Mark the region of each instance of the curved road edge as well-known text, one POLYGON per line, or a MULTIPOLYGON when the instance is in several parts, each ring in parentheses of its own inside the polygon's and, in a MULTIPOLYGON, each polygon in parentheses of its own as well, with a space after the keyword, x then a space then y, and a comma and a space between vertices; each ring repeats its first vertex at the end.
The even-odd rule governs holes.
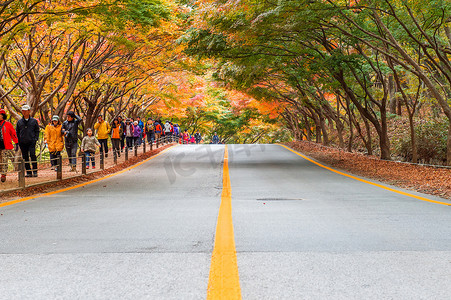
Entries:
POLYGON ((129 167, 127 167, 121 170, 105 176, 91 180, 78 184, 69 187, 58 189, 54 191, 43 193, 36 195, 25 197, 10 201, 0 203, 0 208, 35 199, 39 198, 53 195, 67 191, 75 189, 101 181, 123 173, 133 169, 161 155, 179 145, 177 144, 164 149, 156 154, 137 163, 129 167))
POLYGON ((389 191, 419 200, 447 206, 451 206, 451 203, 449 202, 440 201, 431 199, 418 195, 409 192, 403 191, 399 187, 389 186, 381 183, 370 181, 369 179, 365 179, 357 176, 342 172, 327 166, 312 159, 301 153, 286 146, 282 144, 276 144, 290 151, 299 156, 316 165, 320 167, 328 170, 332 172, 361 182, 381 188, 389 191))

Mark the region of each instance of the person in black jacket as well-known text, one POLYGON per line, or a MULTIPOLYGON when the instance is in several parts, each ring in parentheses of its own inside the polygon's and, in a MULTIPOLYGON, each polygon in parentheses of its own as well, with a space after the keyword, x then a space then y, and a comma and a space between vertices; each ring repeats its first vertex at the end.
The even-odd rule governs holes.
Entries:
POLYGON ((23 118, 18 121, 16 127, 16 132, 18 139, 23 158, 25 162, 26 173, 25 177, 37 177, 37 166, 36 147, 36 143, 39 138, 39 128, 38 121, 34 118, 30 116, 30 105, 22 105, 22 112, 23 118), (31 165, 29 164, 31 159, 31 165))
POLYGON ((123 122, 123 120, 121 116, 118 116, 118 120, 120 125, 122 129, 122 133, 120 141, 121 152, 123 152, 123 150, 125 146, 125 122, 123 122))
POLYGON ((195 138, 196 144, 199 144, 202 139, 202 138, 201 134, 197 131, 194 136, 195 138))
POLYGON ((76 168, 77 158, 76 160, 78 145, 78 126, 82 120, 78 115, 77 117, 73 111, 69 111, 66 115, 67 119, 62 125, 62 129, 61 130, 63 135, 65 139, 65 143, 66 151, 68 155, 71 168, 70 172, 75 172, 76 168))

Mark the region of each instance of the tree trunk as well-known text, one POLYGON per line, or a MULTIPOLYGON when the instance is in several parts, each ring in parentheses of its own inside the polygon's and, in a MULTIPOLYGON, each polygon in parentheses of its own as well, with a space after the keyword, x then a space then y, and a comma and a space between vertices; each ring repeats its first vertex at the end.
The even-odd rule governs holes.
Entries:
POLYGON ((343 124, 339 122, 337 122, 337 131, 339 142, 339 148, 340 148, 344 149, 345 145, 343 134, 344 128, 343 124))
POLYGON ((451 118, 449 121, 448 137, 447 144, 447 165, 450 166, 451 166, 451 118))
POLYGON ((412 153, 412 162, 414 163, 418 163, 418 149, 416 139, 415 126, 414 128, 413 116, 410 116, 409 114, 409 123, 411 139, 412 153))
POLYGON ((380 141, 381 155, 381 159, 387 160, 391 160, 390 143, 388 135, 387 120, 386 112, 384 106, 382 106, 380 112, 381 110, 381 126, 380 141))
POLYGON ((366 141, 364 140, 365 145, 367 149, 368 155, 373 155, 372 143, 372 139, 369 122, 368 121, 366 118, 362 117, 363 121, 364 121, 367 137, 366 141))
POLYGON ((304 121, 305 125, 306 137, 308 141, 311 141, 311 135, 310 124, 308 120, 308 118, 305 114, 304 117, 304 121))
POLYGON ((320 114, 319 119, 320 125, 323 138, 323 145, 328 146, 329 144, 329 139, 327 130, 327 126, 326 126, 324 117, 321 115, 320 114))
POLYGON ((395 96, 396 89, 395 88, 395 83, 393 79, 393 75, 390 75, 388 78, 389 96, 389 107, 390 113, 395 114, 397 113, 397 99, 395 96))
POLYGON ((354 132, 352 124, 351 116, 349 116, 349 132, 350 134, 348 143, 347 147, 347 151, 350 152, 352 152, 353 141, 354 137, 354 132))

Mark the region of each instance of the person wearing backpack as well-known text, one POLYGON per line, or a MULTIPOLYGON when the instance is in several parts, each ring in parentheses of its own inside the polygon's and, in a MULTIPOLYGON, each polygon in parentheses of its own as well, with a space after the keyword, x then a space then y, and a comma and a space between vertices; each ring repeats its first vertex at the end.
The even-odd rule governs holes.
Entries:
POLYGON ((0 109, 0 152, 1 174, 1 182, 6 182, 6 175, 8 168, 8 159, 14 162, 14 154, 13 149, 18 150, 18 140, 15 129, 11 123, 7 121, 7 115, 5 109, 0 109), (13 147, 13 141, 16 144, 13 147))
POLYGON ((22 152, 22 156, 25 161, 26 174, 25 177, 38 177, 38 171, 36 151, 36 144, 39 138, 39 134, 40 130, 38 123, 36 119, 30 116, 30 109, 31 109, 29 105, 22 105, 22 113, 23 117, 17 122, 16 128, 16 132, 19 142, 19 146, 22 152))
POLYGON ((182 140, 183 144, 189 144, 190 138, 190 136, 187 130, 188 129, 185 129, 183 134, 182 135, 182 140))
POLYGON ((147 141, 150 145, 155 139, 155 126, 153 121, 150 117, 146 122, 145 131, 147 139, 147 141))
POLYGON ((57 159, 61 154, 62 149, 63 150, 64 146, 63 135, 61 131, 62 126, 58 115, 54 115, 52 118, 52 122, 46 126, 45 131, 44 139, 46 144, 47 144, 50 155, 50 159, 52 168, 56 171, 58 171, 57 165, 58 165, 57 159))

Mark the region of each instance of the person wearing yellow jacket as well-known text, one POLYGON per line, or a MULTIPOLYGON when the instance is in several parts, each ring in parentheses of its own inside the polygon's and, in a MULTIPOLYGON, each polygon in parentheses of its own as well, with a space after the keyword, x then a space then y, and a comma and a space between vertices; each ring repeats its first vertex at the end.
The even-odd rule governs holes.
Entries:
POLYGON ((50 155, 52 169, 56 169, 54 170, 57 171, 58 158, 61 154, 64 147, 64 143, 62 131, 61 129, 62 127, 59 116, 55 115, 52 118, 52 122, 46 126, 45 131, 44 139, 46 144, 47 144, 50 155))
POLYGON ((94 127, 97 132, 97 139, 101 145, 100 150, 101 153, 105 152, 105 157, 108 157, 108 139, 111 128, 109 123, 103 120, 103 118, 100 114, 98 117, 98 121, 95 123, 94 127))

